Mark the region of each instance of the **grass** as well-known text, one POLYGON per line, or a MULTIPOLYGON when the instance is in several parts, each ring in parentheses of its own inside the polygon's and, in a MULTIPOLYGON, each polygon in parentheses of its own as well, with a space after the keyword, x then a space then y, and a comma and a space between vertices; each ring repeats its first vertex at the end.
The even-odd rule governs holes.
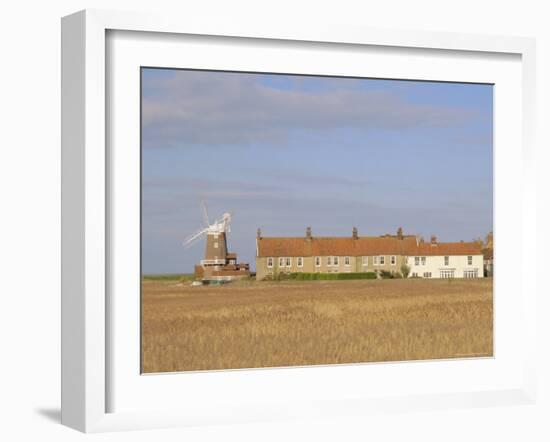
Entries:
POLYGON ((189 281, 194 279, 194 274, 155 274, 153 275, 144 275, 142 278, 143 281, 189 281))
POLYGON ((159 372, 345 363, 448 358, 470 356, 490 356, 493 352, 492 279, 454 280, 393 280, 245 282, 214 286, 191 287, 189 283, 176 280, 144 280, 142 284, 142 372, 159 372))

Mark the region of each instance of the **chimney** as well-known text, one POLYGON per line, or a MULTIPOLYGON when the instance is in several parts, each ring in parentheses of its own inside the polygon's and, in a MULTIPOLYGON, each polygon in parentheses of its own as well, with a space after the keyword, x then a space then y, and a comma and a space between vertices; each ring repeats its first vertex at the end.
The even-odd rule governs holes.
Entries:
POLYGON ((259 227, 257 230, 257 239, 261 239, 261 230, 259 227))
POLYGON ((353 227, 352 231, 352 235, 353 239, 358 239, 358 231, 357 227, 353 227))
POLYGON ((430 240, 431 245, 434 245, 434 247, 437 243, 437 237, 435 235, 431 235, 430 240))
POLYGON ((311 239, 312 234, 311 229, 312 228, 308 226, 306 229, 306 238, 311 239))
POLYGON ((403 231, 402 227, 399 227, 397 231, 397 238, 401 240, 402 238, 403 240, 403 231))

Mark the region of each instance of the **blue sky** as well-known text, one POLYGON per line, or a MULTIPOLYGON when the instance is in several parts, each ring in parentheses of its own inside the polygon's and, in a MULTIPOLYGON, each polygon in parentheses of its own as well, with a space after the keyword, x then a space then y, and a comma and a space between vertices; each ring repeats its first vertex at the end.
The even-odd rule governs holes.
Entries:
POLYGON ((302 236, 309 225, 316 236, 347 236, 356 225, 361 236, 394 233, 400 225, 406 234, 435 235, 442 241, 470 240, 492 231, 493 87, 489 85, 388 80, 153 69, 142 69, 142 261, 144 273, 190 272, 205 251, 201 242, 185 250, 181 241, 202 226, 200 200, 206 200, 211 219, 229 210, 234 215, 228 245, 244 262, 254 263, 256 228, 261 227, 264 236, 302 236))

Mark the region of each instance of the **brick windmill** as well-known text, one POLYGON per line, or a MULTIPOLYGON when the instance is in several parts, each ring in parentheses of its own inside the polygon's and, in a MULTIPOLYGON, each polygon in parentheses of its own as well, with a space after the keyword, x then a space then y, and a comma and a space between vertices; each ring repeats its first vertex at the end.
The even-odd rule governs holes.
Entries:
POLYGON ((207 283, 211 281, 228 281, 239 278, 250 276, 249 263, 237 263, 237 254, 228 252, 227 239, 227 235, 230 231, 231 218, 231 214, 227 212, 223 214, 221 218, 217 219, 212 223, 210 223, 206 206, 204 202, 201 202, 205 227, 189 237, 184 242, 184 246, 189 247, 198 240, 206 237, 205 257, 195 267, 195 278, 207 283))

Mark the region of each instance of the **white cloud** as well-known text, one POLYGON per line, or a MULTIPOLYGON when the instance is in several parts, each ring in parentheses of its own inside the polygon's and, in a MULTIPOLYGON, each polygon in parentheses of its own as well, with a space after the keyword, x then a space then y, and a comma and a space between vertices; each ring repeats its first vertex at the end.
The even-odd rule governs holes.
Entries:
POLYGON ((280 143, 285 142, 293 131, 304 130, 323 132, 344 128, 365 130, 374 129, 404 129, 416 127, 444 127, 461 123, 474 116, 471 110, 440 106, 421 105, 407 101, 396 93, 359 88, 360 80, 331 79, 319 80, 317 88, 309 89, 303 87, 303 78, 297 77, 288 89, 270 87, 258 81, 258 75, 188 71, 174 71, 171 77, 151 77, 146 80, 142 111, 144 134, 144 146, 149 147, 194 144, 208 145, 231 144, 280 143))

